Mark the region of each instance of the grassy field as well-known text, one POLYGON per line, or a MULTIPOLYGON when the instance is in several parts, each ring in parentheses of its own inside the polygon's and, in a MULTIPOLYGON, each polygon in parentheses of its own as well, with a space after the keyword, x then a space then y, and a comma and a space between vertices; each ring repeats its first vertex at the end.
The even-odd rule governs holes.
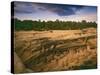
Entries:
MULTIPOLYGON (((17 55, 18 57, 15 57, 15 61, 14 59, 15 62, 19 61, 19 63, 23 64, 22 67, 22 69, 19 69, 15 67, 15 71, 16 73, 31 72, 37 72, 54 71, 72 70, 90 69, 94 69, 97 68, 97 42, 96 33, 97 33, 95 28, 86 28, 88 29, 78 30, 58 30, 40 31, 15 31, 14 34, 14 51, 17 55), (16 60, 16 58, 18 58, 18 60, 16 60), (89 37, 90 36, 92 37, 89 37)), ((15 66, 21 66, 17 63, 15 63, 15 66)))

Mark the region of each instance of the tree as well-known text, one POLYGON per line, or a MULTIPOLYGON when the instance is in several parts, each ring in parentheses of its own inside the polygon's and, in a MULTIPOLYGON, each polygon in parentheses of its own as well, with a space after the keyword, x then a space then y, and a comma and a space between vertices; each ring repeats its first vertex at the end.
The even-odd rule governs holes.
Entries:
POLYGON ((57 19, 55 20, 57 21, 47 21, 47 22, 39 20, 38 21, 26 20, 22 21, 17 19, 14 19, 14 22, 15 30, 39 30, 37 31, 46 30, 67 30, 80 29, 92 27, 97 28, 97 26, 96 22, 86 22, 86 20, 82 20, 81 22, 69 21, 61 21, 57 19))

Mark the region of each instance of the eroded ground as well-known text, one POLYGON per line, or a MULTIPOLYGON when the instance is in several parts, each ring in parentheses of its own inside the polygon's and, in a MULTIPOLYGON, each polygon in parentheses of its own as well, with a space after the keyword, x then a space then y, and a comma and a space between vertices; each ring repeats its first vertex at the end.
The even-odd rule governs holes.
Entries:
POLYGON ((42 31, 18 31, 14 32, 15 36, 14 37, 14 51, 16 55, 15 54, 15 66, 18 66, 16 67, 15 68, 15 73, 32 72, 36 72, 53 71, 70 70, 90 69, 93 69, 97 67, 97 37, 96 33, 97 33, 95 28, 86 28, 88 29, 78 30, 60 30, 42 31), (19 62, 19 64, 17 63, 16 62, 19 62), (16 56, 17 54, 17 58, 16 56), (18 61, 17 59, 18 57, 18 61), (18 69, 19 68, 21 69, 18 69))

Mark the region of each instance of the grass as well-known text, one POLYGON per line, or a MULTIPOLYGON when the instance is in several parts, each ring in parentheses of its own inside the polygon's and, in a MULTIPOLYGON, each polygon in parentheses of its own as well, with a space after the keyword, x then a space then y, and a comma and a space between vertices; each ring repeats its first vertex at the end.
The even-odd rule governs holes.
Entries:
MULTIPOLYGON (((85 34, 75 34, 79 32, 81 33, 81 30, 57 30, 59 31, 55 30, 53 32, 45 31, 21 31, 15 32, 15 38, 14 36, 15 42, 15 51, 21 59, 25 66, 26 67, 31 70, 35 72, 55 71, 68 70, 74 70, 89 69, 93 69, 97 68, 97 53, 96 48, 97 50, 96 41, 96 37, 92 38, 89 39, 85 45, 81 45, 83 44, 83 41, 81 40, 65 41, 66 39, 71 38, 78 37, 83 35, 85 34), (89 48, 86 47, 88 46, 89 48)), ((90 35, 93 33, 87 33, 90 35)))

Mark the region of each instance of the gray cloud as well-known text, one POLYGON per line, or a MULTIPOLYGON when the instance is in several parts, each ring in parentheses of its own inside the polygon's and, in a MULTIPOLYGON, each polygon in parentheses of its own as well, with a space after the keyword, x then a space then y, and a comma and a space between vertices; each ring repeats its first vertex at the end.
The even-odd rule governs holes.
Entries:
POLYGON ((15 2, 14 7, 14 9, 15 13, 20 14, 24 14, 22 13, 27 14, 29 14, 36 13, 40 11, 45 11, 43 12, 47 11, 57 14, 59 16, 68 16, 76 14, 76 12, 82 9, 83 7, 83 6, 69 5, 55 4, 50 4, 38 3, 24 2, 15 2))

